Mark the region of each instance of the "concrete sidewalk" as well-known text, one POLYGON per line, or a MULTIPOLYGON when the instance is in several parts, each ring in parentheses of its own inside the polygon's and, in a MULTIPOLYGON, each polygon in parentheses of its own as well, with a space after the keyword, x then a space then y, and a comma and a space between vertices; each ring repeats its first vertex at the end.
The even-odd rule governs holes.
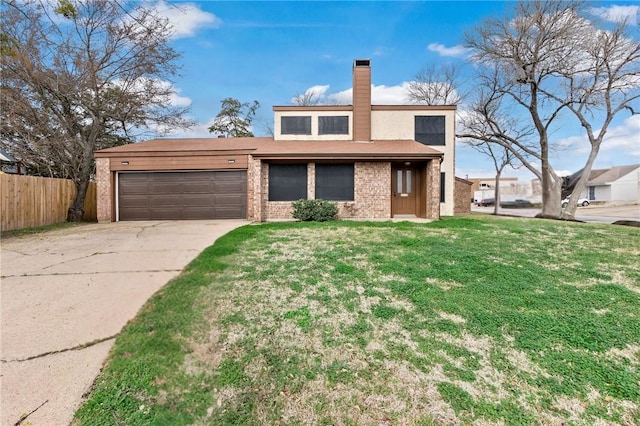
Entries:
POLYGON ((107 224, 89 224, 35 235, 9 238, 1 241, 1 360, 0 417, 2 425, 14 425, 24 415, 29 415, 24 424, 41 425, 68 425, 84 393, 88 391, 120 330, 138 311, 147 299, 180 271, 205 248, 227 232, 249 222, 236 220, 207 221, 124 222, 107 224))
MULTIPOLYGON (((592 223, 612 223, 619 220, 640 221, 640 204, 612 204, 598 205, 593 204, 587 207, 578 207, 575 214, 576 220, 592 223)), ((510 216, 533 217, 542 210, 539 208, 500 208, 498 214, 510 216)), ((494 207, 484 207, 472 206, 472 212, 493 214, 494 207)))

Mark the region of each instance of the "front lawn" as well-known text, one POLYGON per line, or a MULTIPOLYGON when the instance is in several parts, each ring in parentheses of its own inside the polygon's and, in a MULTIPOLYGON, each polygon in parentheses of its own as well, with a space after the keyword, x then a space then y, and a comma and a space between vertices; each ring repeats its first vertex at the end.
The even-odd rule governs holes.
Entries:
POLYGON ((86 402, 76 414, 75 424, 182 424, 415 425, 454 424, 640 424, 640 229, 527 219, 465 217, 446 219, 428 224, 335 222, 322 224, 290 223, 244 226, 217 241, 149 301, 118 338, 107 365, 86 402))

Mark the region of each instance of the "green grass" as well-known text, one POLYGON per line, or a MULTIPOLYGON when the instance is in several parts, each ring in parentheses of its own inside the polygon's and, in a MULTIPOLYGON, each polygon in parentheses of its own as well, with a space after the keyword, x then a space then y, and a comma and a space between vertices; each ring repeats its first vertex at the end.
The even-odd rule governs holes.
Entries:
POLYGON ((27 235, 41 234, 41 233, 74 227, 82 226, 87 224, 87 222, 63 222, 54 224, 35 227, 22 228, 20 229, 5 231, 0 232, 0 238, 4 239, 9 238, 27 235))
POLYGON ((76 414, 75 424, 293 424, 468 424, 479 421, 509 424, 636 424, 640 422, 640 230, 622 227, 524 219, 454 217, 427 224, 397 223, 286 223, 245 226, 216 241, 146 304, 119 336, 106 365, 87 400, 76 414))

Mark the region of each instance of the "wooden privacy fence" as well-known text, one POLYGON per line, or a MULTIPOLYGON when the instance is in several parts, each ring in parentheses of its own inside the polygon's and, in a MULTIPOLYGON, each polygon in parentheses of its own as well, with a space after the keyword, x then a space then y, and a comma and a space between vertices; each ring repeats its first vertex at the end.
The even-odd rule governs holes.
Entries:
MULTIPOLYGON (((6 174, 0 174, 0 196, 1 200, 0 211, 1 230, 5 231, 30 227, 47 225, 66 221, 67 211, 75 199, 76 191, 74 183, 70 180, 6 174)), ((83 217, 84 221, 97 221, 96 194, 96 183, 90 183, 84 204, 85 213, 83 217)))

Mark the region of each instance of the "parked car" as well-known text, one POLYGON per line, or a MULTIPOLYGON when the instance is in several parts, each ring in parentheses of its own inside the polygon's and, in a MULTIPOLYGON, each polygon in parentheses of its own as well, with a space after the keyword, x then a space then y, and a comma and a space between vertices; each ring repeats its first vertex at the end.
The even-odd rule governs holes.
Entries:
POLYGON ((487 199, 482 199, 475 202, 476 205, 481 207, 494 206, 495 204, 495 199, 493 198, 485 198, 487 199))
MULTIPOLYGON (((587 207, 590 203, 588 199, 584 198, 579 198, 576 203, 579 206, 587 207)), ((561 204, 562 208, 566 208, 569 202, 569 198, 568 197, 564 199, 563 199, 561 204)))
POLYGON ((515 199, 517 200, 509 201, 505 201, 500 203, 500 206, 504 208, 523 208, 532 207, 532 203, 530 201, 522 199, 515 199))

